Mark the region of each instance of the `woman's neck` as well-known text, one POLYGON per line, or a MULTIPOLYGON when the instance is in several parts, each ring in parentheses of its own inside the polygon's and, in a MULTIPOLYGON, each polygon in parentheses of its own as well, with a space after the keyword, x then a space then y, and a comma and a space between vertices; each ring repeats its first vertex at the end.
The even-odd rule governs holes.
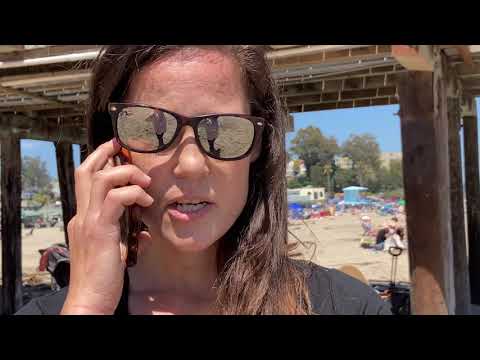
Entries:
POLYGON ((180 252, 166 240, 153 238, 151 244, 145 252, 139 255, 137 265, 129 269, 129 297, 134 298, 136 304, 147 303, 140 307, 153 311, 181 313, 185 311, 196 312, 195 307, 197 307, 199 312, 204 312, 200 308, 210 308, 216 298, 216 293, 213 287, 217 277, 216 246, 211 247, 202 252, 180 252))

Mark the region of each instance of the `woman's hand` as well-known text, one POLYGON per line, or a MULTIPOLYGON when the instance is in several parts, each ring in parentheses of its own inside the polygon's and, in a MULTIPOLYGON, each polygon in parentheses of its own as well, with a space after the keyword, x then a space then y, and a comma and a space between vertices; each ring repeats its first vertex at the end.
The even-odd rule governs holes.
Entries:
POLYGON ((112 314, 116 308, 121 296, 126 263, 127 249, 120 241, 120 227, 119 220, 127 206, 137 205, 144 207, 151 206, 154 200, 144 189, 149 186, 151 178, 134 165, 125 165, 114 167, 112 157, 120 151, 120 144, 114 139, 99 146, 75 171, 75 190, 77 206, 77 213, 67 225, 71 258, 70 283, 67 297, 61 313, 66 314, 112 314))

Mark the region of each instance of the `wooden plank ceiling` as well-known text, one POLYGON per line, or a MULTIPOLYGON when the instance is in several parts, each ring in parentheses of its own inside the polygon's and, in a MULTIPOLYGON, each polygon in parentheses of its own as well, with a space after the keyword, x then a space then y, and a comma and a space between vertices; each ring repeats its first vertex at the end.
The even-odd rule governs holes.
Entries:
MULTIPOLYGON (((269 45, 268 56, 271 62, 275 78, 280 87, 282 98, 291 112, 298 112, 393 104, 398 103, 396 77, 407 70, 392 53, 392 45, 269 45)), ((61 118, 65 121, 77 123, 82 126, 91 74, 89 69, 100 48, 98 45, 0 45, 0 115, 19 114, 33 118, 56 119, 61 118)), ((480 45, 442 45, 441 47, 453 65, 463 85, 464 91, 474 96, 480 95, 480 45)))

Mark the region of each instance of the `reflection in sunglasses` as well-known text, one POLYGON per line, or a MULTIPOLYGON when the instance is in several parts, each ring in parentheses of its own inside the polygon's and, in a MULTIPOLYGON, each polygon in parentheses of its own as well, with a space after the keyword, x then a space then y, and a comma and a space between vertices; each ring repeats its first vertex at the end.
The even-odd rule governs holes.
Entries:
POLYGON ((215 141, 217 140, 218 134, 218 128, 219 128, 217 119, 207 118, 206 120, 201 122, 199 126, 199 127, 204 128, 205 128, 207 136, 207 141, 209 145, 209 152, 215 156, 220 156, 220 149, 216 149, 215 146, 215 141))
POLYGON ((164 138, 164 134, 166 131, 166 121, 163 115, 163 113, 159 112, 153 112, 151 117, 145 120, 153 122, 156 135, 158 140, 159 146, 163 146, 165 145, 164 138))
MULTIPOLYGON (((117 134, 121 142, 126 145, 133 151, 137 150, 143 152, 161 151, 174 141, 174 137, 179 134, 178 129, 182 120, 178 119, 176 115, 167 111, 139 106, 131 106, 119 112, 116 121, 117 134)), ((254 142, 256 129, 252 120, 241 115, 226 115, 202 116, 196 123, 190 123, 194 128, 196 138, 203 151, 216 158, 225 160, 240 158, 248 153, 254 142)))

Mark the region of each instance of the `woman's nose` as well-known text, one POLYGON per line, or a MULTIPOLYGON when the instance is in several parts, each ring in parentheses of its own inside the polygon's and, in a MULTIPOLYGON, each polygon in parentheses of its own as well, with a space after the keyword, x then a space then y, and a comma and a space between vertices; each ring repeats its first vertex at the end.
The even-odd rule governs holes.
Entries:
POLYGON ((179 178, 199 178, 205 176, 209 173, 206 156, 197 145, 193 129, 187 126, 182 129, 180 136, 180 141, 175 152, 176 162, 174 169, 174 175, 179 178))

